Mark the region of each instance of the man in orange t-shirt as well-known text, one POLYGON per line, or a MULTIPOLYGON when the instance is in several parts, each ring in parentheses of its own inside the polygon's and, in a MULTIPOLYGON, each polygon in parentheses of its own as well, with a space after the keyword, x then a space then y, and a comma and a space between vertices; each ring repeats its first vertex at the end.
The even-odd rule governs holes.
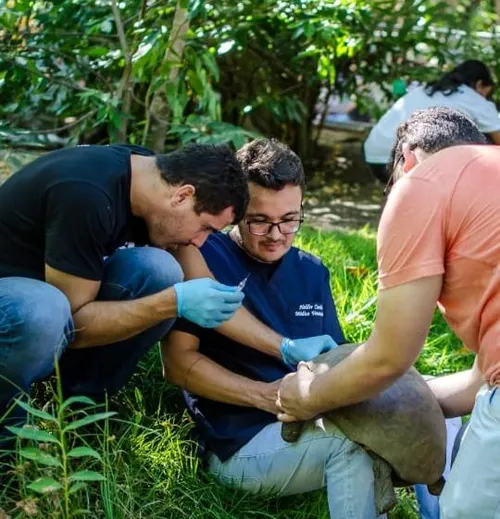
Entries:
POLYGON ((500 519, 500 391, 496 391, 500 383, 500 148, 476 144, 485 142, 473 122, 459 112, 444 108, 433 108, 417 112, 400 126, 393 154, 393 177, 395 184, 385 206, 378 233, 379 291, 376 321, 369 339, 341 364, 318 377, 299 365, 297 375, 288 375, 281 385, 277 404, 283 411, 281 420, 307 419, 328 410, 364 400, 388 387, 414 363, 424 344, 437 304, 450 326, 468 349, 478 354, 471 370, 433 379, 429 382, 447 417, 459 416, 473 411, 470 424, 440 499, 441 519, 500 519))

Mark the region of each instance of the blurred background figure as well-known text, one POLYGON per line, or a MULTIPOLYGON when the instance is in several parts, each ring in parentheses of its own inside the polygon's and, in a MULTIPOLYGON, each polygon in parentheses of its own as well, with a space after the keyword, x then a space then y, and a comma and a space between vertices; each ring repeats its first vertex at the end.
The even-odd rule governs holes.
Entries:
POLYGON ((488 67, 479 60, 468 60, 459 65, 449 72, 444 74, 440 79, 415 88, 402 97, 387 111, 373 128, 364 144, 365 159, 374 176, 385 184, 388 180, 386 166, 390 158, 390 151, 395 143, 397 127, 415 111, 433 106, 443 106, 458 109, 470 117, 482 132, 486 134, 490 141, 495 144, 500 144, 500 120, 497 109, 494 103, 488 100, 492 93, 495 85, 488 67))

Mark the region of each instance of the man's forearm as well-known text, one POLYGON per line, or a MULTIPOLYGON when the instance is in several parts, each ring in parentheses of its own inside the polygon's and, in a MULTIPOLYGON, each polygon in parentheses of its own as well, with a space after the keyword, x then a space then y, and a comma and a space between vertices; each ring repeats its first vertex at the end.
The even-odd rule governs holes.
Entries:
POLYGON ((197 351, 186 351, 176 358, 166 357, 164 364, 164 373, 167 380, 186 389, 199 396, 219 402, 247 407, 254 407, 267 410, 275 405, 276 394, 269 395, 269 385, 234 373, 228 370, 197 351))
POLYGON ((235 341, 267 354, 276 358, 281 358, 281 342, 283 337, 264 324, 251 314, 251 313, 242 306, 232 318, 216 329, 218 332, 235 341))
POLYGON ((383 356, 378 356, 375 348, 370 348, 369 343, 365 343, 359 347, 350 355, 335 367, 316 377, 311 384, 310 403, 321 412, 326 411, 356 403, 367 399, 390 386, 396 379, 404 373, 400 366, 394 366, 383 356))
POLYGON ((80 308, 73 316, 76 334, 76 338, 68 347, 73 348, 85 348, 115 343, 132 337, 155 325, 164 320, 176 317, 177 311, 177 304, 175 291, 172 287, 152 295, 129 301, 93 301, 80 308))
MULTIPOLYGON (((217 329, 218 332, 240 343, 277 358, 281 358, 281 353, 280 349, 282 336, 265 325, 244 308, 240 308, 236 313, 233 318, 227 321, 217 329)), ((186 280, 202 277, 208 277, 215 278, 209 269, 200 251, 195 246, 189 246, 185 247, 181 247, 175 252, 175 256, 183 268, 186 280)))
POLYGON ((462 416, 471 412, 474 405, 476 393, 484 383, 484 381, 476 365, 473 369, 445 376, 434 378, 428 381, 429 386, 438 400, 443 412, 447 418, 462 416))

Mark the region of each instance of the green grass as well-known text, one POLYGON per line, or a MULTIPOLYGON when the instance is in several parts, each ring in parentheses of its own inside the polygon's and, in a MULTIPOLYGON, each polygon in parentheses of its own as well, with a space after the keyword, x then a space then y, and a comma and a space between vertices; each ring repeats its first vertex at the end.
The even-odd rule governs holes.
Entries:
MULTIPOLYGON (((37 390, 30 403, 36 409, 53 415, 53 420, 44 415, 30 416, 36 437, 39 431, 52 433, 59 443, 24 439, 19 441, 16 460, 13 464, 6 483, 0 487, 0 519, 32 517, 98 518, 253 519, 264 518, 289 519, 328 518, 325 492, 320 492, 280 499, 266 496, 254 496, 223 487, 212 480, 203 471, 196 456, 196 445, 188 438, 192 424, 183 409, 179 391, 165 384, 161 377, 159 354, 156 347, 141 364, 137 373, 125 389, 110 402, 110 410, 119 412, 116 416, 86 424, 96 410, 92 408, 71 414, 68 410, 62 412, 60 395, 47 384, 37 390), (39 478, 49 478, 63 486, 52 491, 50 485, 38 482, 39 478), (79 456, 68 456, 68 452, 78 447, 79 456)), ((369 230, 348 233, 336 232, 322 232, 305 228, 297 238, 297 245, 320 256, 331 272, 331 284, 341 321, 349 341, 362 341, 368 337, 376 310, 376 254, 375 235, 369 230)), ((420 372, 438 375, 463 369, 472 365, 472 355, 466 353, 440 316, 436 314, 427 345, 417 363, 420 372)), ((390 515, 390 519, 412 519, 417 517, 415 502, 410 489, 399 490, 400 502, 390 515)))

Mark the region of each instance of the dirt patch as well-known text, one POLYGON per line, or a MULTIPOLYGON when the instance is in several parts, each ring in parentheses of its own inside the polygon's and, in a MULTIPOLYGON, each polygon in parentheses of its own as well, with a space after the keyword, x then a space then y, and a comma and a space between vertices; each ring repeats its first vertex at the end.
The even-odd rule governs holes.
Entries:
POLYGON ((13 149, 0 149, 0 184, 4 182, 9 176, 18 170, 24 165, 33 160, 42 154, 42 152, 24 151, 13 149))
POLYGON ((304 205, 307 221, 315 227, 325 229, 358 229, 367 225, 374 229, 377 227, 380 214, 384 187, 372 175, 363 160, 362 145, 360 141, 340 143, 331 147, 326 151, 321 168, 312 168, 308 177, 307 194, 304 205))

